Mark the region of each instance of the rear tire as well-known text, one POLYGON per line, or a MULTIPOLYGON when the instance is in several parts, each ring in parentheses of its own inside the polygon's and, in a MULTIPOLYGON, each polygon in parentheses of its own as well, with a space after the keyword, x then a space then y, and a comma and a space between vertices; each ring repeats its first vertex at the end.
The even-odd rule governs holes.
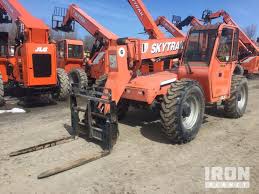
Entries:
POLYGON ((88 80, 86 72, 84 70, 80 69, 76 68, 78 69, 74 69, 70 71, 69 76, 69 80, 71 84, 76 84, 75 87, 77 87, 81 89, 87 86, 88 86, 88 80))
POLYGON ((0 106, 3 106, 5 104, 4 95, 4 85, 2 77, 2 74, 0 74, 0 106))
POLYGON ((68 99, 70 87, 69 80, 69 78, 67 74, 64 69, 62 69, 58 68, 57 71, 58 84, 58 88, 54 95, 53 95, 55 99, 56 99, 60 101, 64 101, 68 99))
POLYGON ((189 80, 181 80, 176 82, 172 84, 167 93, 164 97, 161 107, 160 115, 161 117, 161 122, 163 126, 163 131, 169 140, 170 140, 174 143, 179 143, 177 144, 185 143, 189 142, 195 138, 200 128, 203 121, 204 114, 205 108, 205 101, 203 91, 197 81, 189 80))
POLYGON ((246 110, 247 105, 248 101, 248 83, 247 79, 243 76, 233 75, 231 87, 231 97, 227 100, 225 102, 224 109, 226 113, 226 116, 230 118, 239 118, 243 116, 246 110))

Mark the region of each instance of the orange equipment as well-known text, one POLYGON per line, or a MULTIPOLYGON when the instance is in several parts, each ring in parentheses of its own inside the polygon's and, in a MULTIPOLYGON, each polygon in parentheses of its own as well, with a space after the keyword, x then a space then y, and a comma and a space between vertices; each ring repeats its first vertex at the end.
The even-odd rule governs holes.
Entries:
POLYGON ((185 18, 185 19, 181 21, 181 18, 178 16, 173 16, 173 22, 178 29, 182 30, 183 27, 191 25, 192 26, 201 26, 202 24, 197 18, 193 16, 189 16, 185 18), (177 18, 179 19, 174 19, 177 18))
MULTIPOLYGON (((83 86, 88 84, 87 81, 87 76, 85 71, 84 54, 84 50, 83 41, 79 40, 74 40, 64 39, 66 40, 61 40, 57 42, 57 63, 59 68, 63 68, 68 73, 69 77, 70 83, 75 83, 79 85, 79 87, 83 87, 83 86)), ((59 30, 58 25, 61 25, 60 22, 67 13, 66 9, 59 8, 55 8, 52 18, 52 29, 56 30, 57 31, 59 30)), ((71 22, 71 26, 73 30, 74 28, 75 23, 71 22)))
POLYGON ((165 38, 165 36, 160 30, 157 26, 151 15, 141 0, 128 0, 129 3, 138 17, 145 29, 145 33, 146 31, 149 35, 151 40, 152 39, 165 38))
MULTIPOLYGON (((164 17, 160 17, 159 20, 155 21, 154 20, 142 1, 140 0, 128 0, 129 3, 133 9, 137 16, 140 21, 144 27, 145 32, 149 34, 149 39, 165 39, 166 35, 160 30, 158 26, 160 25, 164 25, 165 29, 170 30, 171 33, 174 33, 174 38, 170 38, 172 42, 180 42, 180 46, 174 50, 177 51, 171 56, 173 60, 167 60, 167 62, 165 63, 156 63, 153 65, 148 64, 150 63, 143 63, 140 68, 141 75, 142 74, 150 73, 152 71, 162 71, 166 69, 172 69, 177 65, 175 64, 177 60, 181 55, 185 38, 184 34, 180 31, 171 23, 164 17)), ((142 49, 146 49, 144 44, 142 49)))
POLYGON ((206 24, 211 23, 212 20, 221 17, 223 17, 223 22, 230 25, 234 26, 239 29, 239 62, 241 66, 238 66, 238 69, 235 70, 240 74, 244 74, 248 75, 256 73, 259 73, 259 48, 246 34, 237 24, 226 11, 222 10, 213 13, 209 10, 205 10, 203 13, 203 18, 206 24))
POLYGON ((85 73, 84 52, 84 45, 83 41, 79 40, 74 40, 66 39, 58 41, 57 42, 56 44, 57 48, 57 62, 58 68, 66 69, 65 70, 68 74, 70 81, 70 83, 75 83, 81 85, 78 87, 84 87, 82 86, 87 85, 87 74, 85 73))
POLYGON ((95 38, 95 42, 92 49, 90 56, 90 60, 86 61, 86 71, 88 75, 88 84, 92 85, 93 84, 105 78, 105 72, 108 72, 108 66, 104 65, 106 60, 105 56, 107 56, 108 48, 109 47, 117 44, 116 41, 118 38, 118 36, 108 30, 88 15, 76 5, 70 5, 68 10, 64 9, 65 8, 56 7, 54 12, 52 26, 53 24, 53 29, 62 31, 66 32, 70 32, 74 31, 74 24, 75 20, 78 23, 86 30, 95 38))
POLYGON ((173 141, 179 143, 183 143, 191 141, 196 135, 202 123, 203 119, 205 103, 223 103, 228 116, 235 118, 241 117, 244 113, 246 109, 248 92, 247 82, 244 77, 232 75, 237 64, 237 52, 239 29, 231 25, 222 24, 220 25, 196 26, 192 28, 186 40, 186 45, 180 66, 177 71, 164 67, 172 61, 179 52, 183 42, 183 38, 165 38, 156 30, 157 26, 152 23, 152 17, 145 17, 147 10, 143 11, 144 4, 139 0, 131 0, 133 6, 138 11, 138 15, 144 26, 150 26, 145 30, 156 39, 144 40, 133 38, 121 38, 117 40, 117 45, 109 46, 105 63, 109 65, 109 70, 105 87, 101 88, 95 87, 77 91, 74 87, 71 97, 72 127, 77 132, 78 126, 85 125, 85 130, 89 131, 90 137, 102 141, 106 141, 110 150, 112 146, 112 140, 117 133, 117 119, 116 115, 120 114, 120 108, 116 112, 116 108, 122 100, 127 104, 140 107, 158 107, 161 111, 161 119, 163 126, 163 130, 167 137, 173 141), (77 97, 83 97, 88 103, 87 109, 77 104, 77 97), (142 67, 146 65, 150 67, 148 72, 142 73, 142 67), (84 112, 83 118, 80 118, 79 112, 84 112), (107 142, 107 133, 110 141, 107 142))
POLYGON ((170 33, 175 37, 180 37, 185 38, 186 35, 177 27, 164 16, 160 16, 156 19, 155 23, 156 21, 157 26, 161 26, 163 27, 170 33))
MULTIPOLYGON (((142 108, 151 108, 155 111, 160 111, 163 132, 173 143, 186 143, 194 139, 200 128, 204 118, 205 104, 210 103, 220 104, 224 105, 225 111, 228 117, 237 118, 242 117, 245 112, 248 100, 248 88, 247 79, 242 76, 233 74, 235 68, 237 64, 239 29, 233 25, 223 24, 216 25, 198 26, 193 27, 188 34, 180 65, 176 71, 171 69, 164 69, 166 63, 170 63, 179 52, 182 42, 182 38, 158 38, 146 40, 134 38, 121 38, 114 41, 113 44, 108 44, 103 54, 103 65, 108 67, 107 77, 105 81, 105 87, 98 87, 95 85, 83 88, 73 87, 70 98, 71 114, 71 124, 75 134, 83 133, 88 135, 90 139, 94 139, 101 142, 106 152, 92 158, 78 160, 62 167, 55 168, 40 175, 39 178, 44 178, 87 163, 105 156, 110 153, 118 135, 118 116, 120 113, 119 105, 122 100, 124 104, 142 108), (141 73, 142 66, 147 64, 153 68, 147 73, 141 73), (158 66, 162 67, 162 69, 156 67, 158 66), (84 98, 83 102, 80 98, 84 98)), ((133 3, 137 8, 142 16, 143 14, 137 2, 141 2, 142 7, 145 5, 139 0, 133 3)), ((22 150, 18 153, 25 153, 31 150, 35 150, 35 146, 28 149, 22 150)), ((82 11, 79 17, 81 22, 83 19, 82 15, 88 18, 82 11)), ((96 23, 92 19, 91 23, 96 23)), ((152 32, 152 37, 156 34, 152 32)))
MULTIPOLYGON (((49 43, 49 28, 40 20, 34 17, 29 13, 25 9, 17 0, 0 0, 0 18, 5 18, 0 21, 4 23, 10 23, 10 19, 17 24, 17 33, 14 57, 10 57, 14 60, 10 60, 8 55, 5 56, 5 62, 2 61, 0 65, 1 83, 2 82, 12 88, 16 93, 19 88, 20 93, 19 96, 37 95, 42 94, 51 93, 56 97, 62 100, 68 98, 68 78, 66 74, 62 69, 58 69, 58 74, 56 67, 56 49, 55 45, 49 43)), ((1 87, 1 99, 3 98, 2 85, 1 87)), ((8 35, 6 38, 5 45, 8 41, 8 35)))

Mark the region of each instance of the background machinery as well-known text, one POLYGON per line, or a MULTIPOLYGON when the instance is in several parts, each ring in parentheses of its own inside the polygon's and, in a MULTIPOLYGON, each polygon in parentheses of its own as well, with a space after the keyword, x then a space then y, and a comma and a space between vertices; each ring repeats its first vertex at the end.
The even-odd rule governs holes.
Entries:
POLYGON ((189 16, 187 17, 183 20, 181 20, 181 17, 177 16, 173 16, 172 24, 173 23, 180 31, 181 29, 182 31, 183 27, 188 26, 199 26, 203 25, 200 20, 193 16, 189 16))
MULTIPOLYGON (((63 40, 59 40, 56 42, 57 48, 57 63, 59 68, 61 68, 65 69, 66 73, 68 73, 70 81, 70 83, 75 83, 79 85, 79 87, 82 87, 87 84, 87 76, 85 72, 84 49, 84 45, 82 40, 77 40, 65 39, 63 40)), ((55 8, 52 17, 52 29, 56 30, 57 31, 59 30, 58 26, 62 25, 61 20, 62 22, 64 17, 67 13, 67 9, 61 8, 55 8)), ((71 26, 74 30, 75 26, 75 22, 71 22, 71 26)), ((67 32, 67 28, 65 31, 67 32)))
POLYGON ((246 34, 239 26, 231 17, 226 11, 222 10, 218 11, 214 13, 213 12, 209 10, 205 10, 202 17, 205 22, 205 24, 210 24, 212 20, 221 17, 223 18, 223 22, 230 25, 234 26, 239 29, 239 49, 238 47, 239 55, 238 57, 239 61, 239 65, 237 69, 236 68, 237 73, 241 74, 245 74, 249 76, 256 73, 259 73, 259 48, 254 41, 249 38, 246 34))
MULTIPOLYGON (((15 22, 17 26, 17 32, 15 40, 15 50, 11 61, 9 55, 5 56, 6 61, 0 64, 1 83, 3 82, 4 86, 8 86, 8 88, 12 90, 11 94, 22 96, 28 96, 46 94, 52 93, 51 94, 62 101, 68 97, 68 91, 69 87, 67 74, 61 69, 56 69, 56 48, 54 44, 49 43, 49 28, 40 20, 34 17, 29 13, 25 9, 17 0, 0 0, 0 22, 5 23, 15 22)), ((1 88, 1 90, 1 100, 3 93, 1 88)), ((6 35, 6 40, 9 38, 6 35)))
POLYGON ((85 70, 87 74, 87 78, 85 80, 85 75, 79 77, 80 80, 84 80, 84 85, 91 85, 95 84, 100 85, 106 77, 108 70, 108 66, 104 64, 105 62, 108 50, 106 49, 111 46, 116 45, 116 41, 118 38, 118 36, 108 30, 88 15, 76 5, 72 3, 68 9, 60 8, 61 7, 56 7, 54 12, 52 24, 52 28, 55 30, 59 30, 65 32, 74 32, 75 22, 79 23, 79 24, 95 38, 95 42, 93 46, 92 50, 90 54, 90 60, 86 61, 85 70))
POLYGON ((82 87, 87 84, 87 76, 85 71, 84 50, 84 44, 82 40, 78 40, 64 39, 65 40, 60 40, 56 42, 57 50, 57 64, 58 68, 61 68, 65 70, 69 77, 70 81, 70 83, 74 83, 79 84, 81 88, 82 87))
POLYGON ((165 28, 167 31, 175 37, 180 37, 185 38, 186 36, 183 32, 170 21, 164 16, 159 16, 156 20, 156 22, 155 20, 157 26, 161 26, 165 28))

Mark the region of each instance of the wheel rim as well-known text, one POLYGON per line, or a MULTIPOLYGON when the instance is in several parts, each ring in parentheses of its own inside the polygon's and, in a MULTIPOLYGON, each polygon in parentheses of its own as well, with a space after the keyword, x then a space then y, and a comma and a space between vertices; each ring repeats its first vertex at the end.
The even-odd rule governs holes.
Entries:
POLYGON ((238 95, 238 106, 239 110, 242 110, 244 107, 246 103, 247 99, 247 95, 245 86, 242 86, 240 91, 238 95))
POLYGON ((197 122, 200 114, 200 104, 198 98, 195 96, 190 96, 190 97, 186 99, 185 106, 187 106, 189 110, 188 114, 186 114, 183 110, 182 117, 182 123, 184 127, 185 128, 189 130, 193 130, 192 129, 197 122))

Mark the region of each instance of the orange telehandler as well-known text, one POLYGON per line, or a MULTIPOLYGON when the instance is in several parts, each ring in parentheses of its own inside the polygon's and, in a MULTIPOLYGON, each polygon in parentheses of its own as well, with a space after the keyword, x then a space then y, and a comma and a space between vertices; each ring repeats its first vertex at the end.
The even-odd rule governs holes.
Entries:
POLYGON ((231 17, 226 11, 222 10, 218 11, 214 13, 213 12, 209 10, 205 10, 202 17, 205 22, 205 24, 210 24, 212 20, 221 17, 223 18, 223 22, 227 24, 232 25, 239 29, 239 49, 238 47, 239 55, 239 65, 237 69, 236 68, 237 73, 247 75, 249 78, 252 74, 259 73, 259 48, 254 41, 249 38, 246 34, 231 17))
POLYGON ((106 72, 108 72, 108 66, 104 66, 104 61, 108 51, 107 48, 112 45, 116 45, 116 41, 119 37, 105 28, 88 15, 76 5, 74 4, 69 6, 68 10, 64 9, 65 8, 56 7, 54 12, 52 24, 52 28, 57 31, 59 30, 65 32, 73 32, 75 27, 74 23, 75 21, 78 23, 95 38, 95 42, 92 48, 90 55, 90 59, 86 63, 85 69, 87 76, 87 78, 84 77, 85 82, 84 85, 91 85, 95 84, 100 85, 106 78, 106 72))
POLYGON ((105 58, 105 63, 109 68, 107 79, 104 88, 93 87, 77 90, 74 88, 71 98, 72 127, 76 132, 82 124, 85 130, 89 132, 91 138, 106 142, 108 149, 111 149, 118 130, 116 105, 122 100, 133 106, 148 107, 158 105, 161 116, 161 121, 163 125, 163 131, 168 138, 177 143, 185 143, 194 139, 203 121, 204 110, 207 103, 221 103, 224 107, 227 116, 234 118, 242 117, 245 112, 248 98, 248 89, 246 77, 238 76, 233 74, 235 68, 238 62, 238 43, 239 29, 232 25, 224 24, 201 26, 194 26, 189 32, 180 65, 177 71, 173 71, 169 69, 153 68, 149 73, 141 74, 141 68, 146 65, 164 67, 164 64, 173 59, 178 53, 182 43, 182 39, 176 38, 164 38, 164 35, 151 28, 152 18, 146 17, 142 9, 143 5, 142 1, 132 0, 132 2, 146 26, 146 30, 154 39, 145 40, 133 38, 119 38, 116 45, 108 47, 108 52, 105 58), (84 98, 86 102, 87 106, 79 106, 77 98, 84 98), (83 112, 83 118, 80 118, 80 112, 83 112))
MULTIPOLYGON (((157 108, 161 116, 162 130, 169 140, 175 143, 186 143, 194 139, 198 132, 203 122, 205 108, 205 104, 223 104, 227 117, 236 118, 241 118, 245 112, 248 100, 248 86, 246 77, 238 75, 234 75, 234 70, 238 62, 238 51, 239 29, 233 25, 225 24, 216 24, 218 25, 193 26, 187 36, 180 65, 177 70, 154 68, 148 72, 141 73, 142 66, 148 64, 153 67, 157 66, 162 67, 177 56, 182 45, 182 39, 176 38, 160 38, 145 40, 134 38, 123 38, 113 39, 112 44, 107 44, 102 56, 102 61, 107 70, 101 72, 108 75, 103 88, 94 85, 83 88, 73 87, 70 98, 71 118, 71 124, 75 134, 87 134, 90 139, 98 140, 103 143, 103 147, 106 151, 97 156, 89 159, 84 158, 67 165, 45 172, 38 177, 44 178, 84 164, 109 154, 117 138, 118 132, 118 113, 117 106, 122 99, 132 106, 143 108, 147 107, 157 108)), ((96 27, 95 21, 84 20, 82 16, 89 18, 87 15, 83 14, 81 9, 76 9, 80 11, 74 13, 79 18, 90 26, 94 23, 96 27)), ((18 154, 26 153, 32 151, 44 148, 46 144, 19 151, 18 154)), ((143 13, 139 7, 145 5, 139 0, 135 0, 133 5, 137 7, 141 16, 143 13)), ((65 25, 64 28, 71 29, 71 25, 65 25)), ((52 141, 47 145, 53 145, 52 141)), ((154 20, 150 16, 149 20, 154 20)))
MULTIPOLYGON (((49 43, 49 28, 40 20, 34 17, 29 13, 25 9, 17 0, 0 0, 0 22, 5 24, 6 23, 15 22, 17 26, 17 34, 15 40, 14 55, 9 52, 1 53, 0 66, 0 104, 4 104, 4 92, 6 87, 11 90, 11 95, 28 96, 46 94, 51 94, 55 97, 61 100, 65 100, 69 94, 69 88, 68 77, 64 70, 56 68, 56 48, 54 44, 49 43)), ((1 47, 6 48, 10 47, 8 44, 8 32, 2 40, 1 47)))
POLYGON ((65 70, 69 77, 70 83, 74 83, 80 85, 79 87, 84 87, 82 86, 87 85, 87 75, 85 71, 84 50, 84 44, 82 40, 63 39, 65 40, 63 40, 57 41, 56 45, 57 47, 57 64, 58 68, 60 68, 65 69, 65 70))
MULTIPOLYGON (((63 68, 69 76, 70 83, 74 83, 79 85, 79 87, 84 87, 82 86, 87 85, 87 75, 85 71, 84 54, 84 44, 82 40, 63 39, 65 40, 60 40, 56 42, 57 48, 57 64, 59 68, 63 68)), ((58 22, 62 21, 67 12, 67 10, 63 8, 55 8, 52 17, 52 29, 58 31, 57 24, 58 22)), ((70 23, 73 29, 75 26, 75 22, 70 23)))

